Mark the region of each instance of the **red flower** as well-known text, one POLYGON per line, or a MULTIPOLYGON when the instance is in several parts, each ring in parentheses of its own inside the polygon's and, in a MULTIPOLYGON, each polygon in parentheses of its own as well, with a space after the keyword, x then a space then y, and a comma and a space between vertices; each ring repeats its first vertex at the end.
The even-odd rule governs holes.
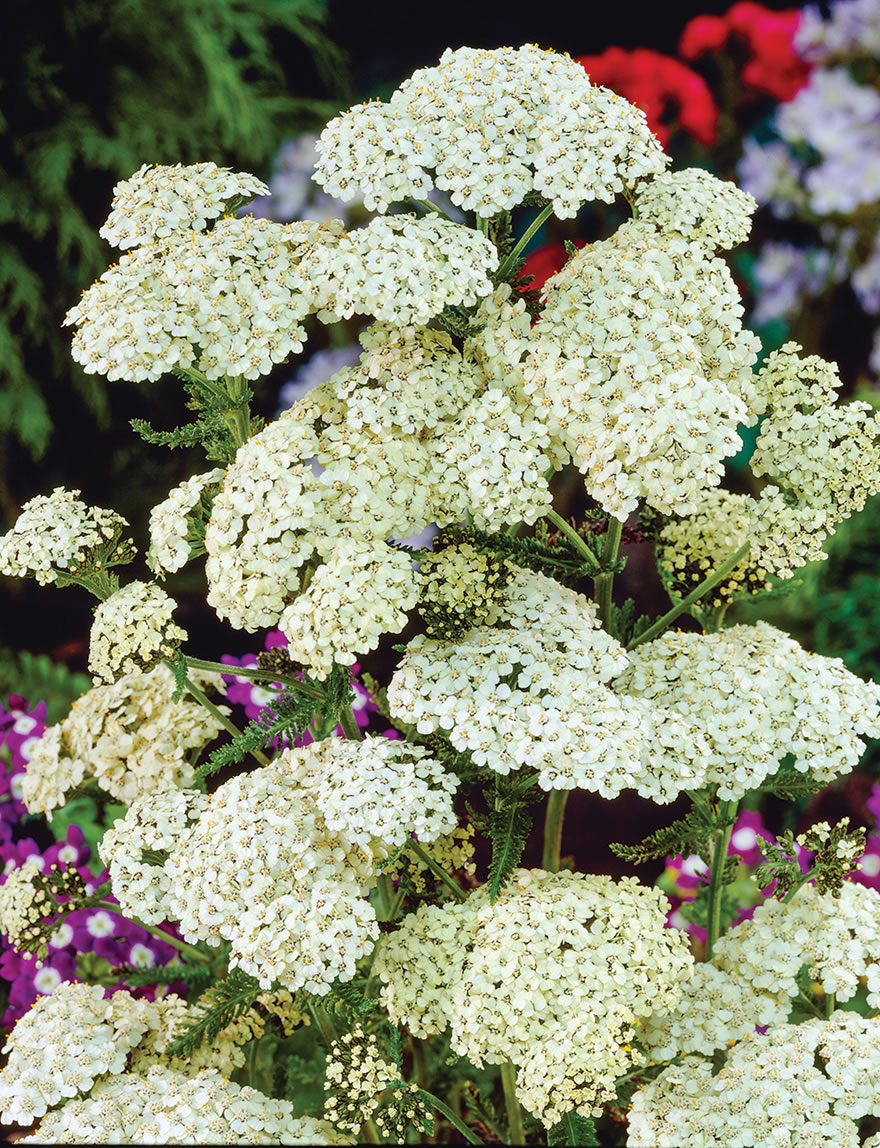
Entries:
POLYGON ((680 61, 649 49, 636 49, 630 52, 613 46, 598 56, 585 56, 578 59, 593 82, 610 88, 645 111, 649 126, 664 147, 668 144, 672 129, 677 126, 707 146, 715 142, 718 111, 708 86, 700 76, 680 61))
MULTIPOLYGON (((548 278, 560 270, 566 262, 568 257, 563 243, 546 243, 532 252, 526 257, 521 274, 525 276, 533 276, 532 282, 528 285, 530 289, 541 289, 548 278)), ((583 240, 575 240, 577 247, 583 246, 583 240)))
POLYGON ((796 8, 775 12, 749 0, 742 0, 732 6, 725 16, 698 16, 686 25, 679 44, 680 54, 688 59, 695 59, 707 52, 737 49, 730 39, 738 40, 748 53, 741 75, 743 83, 756 90, 768 93, 781 101, 790 100, 805 83, 811 67, 796 55, 793 42, 800 15, 796 8))

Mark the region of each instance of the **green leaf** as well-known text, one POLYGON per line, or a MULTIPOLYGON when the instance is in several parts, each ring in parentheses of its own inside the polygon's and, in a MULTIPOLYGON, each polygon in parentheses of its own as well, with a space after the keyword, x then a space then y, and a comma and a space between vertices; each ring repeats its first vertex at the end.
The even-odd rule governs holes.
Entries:
POLYGON ((609 846, 615 855, 632 864, 642 864, 650 860, 672 855, 708 854, 712 834, 721 823, 719 816, 706 801, 694 795, 694 804, 685 817, 652 833, 637 845, 613 843, 609 846))
POLYGON ((186 1026, 167 1048, 167 1055, 191 1056, 203 1043, 211 1042, 221 1030, 252 1007, 262 991, 258 980, 235 967, 225 980, 216 982, 210 989, 210 1002, 200 1017, 186 1026))
POLYGON ((599 1144, 594 1123, 591 1118, 582 1116, 573 1111, 566 1114, 558 1123, 548 1130, 547 1144, 552 1148, 598 1148, 599 1144))
POLYGON ((66 716, 74 702, 92 687, 92 681, 86 674, 68 669, 65 665, 55 662, 46 654, 33 654, 26 651, 15 651, 7 647, 0 647, 0 697, 4 698, 10 693, 16 693, 27 699, 31 706, 42 700, 46 705, 46 721, 48 725, 56 724, 66 716))
POLYGON ((529 809, 536 801, 530 792, 516 791, 515 784, 509 778, 498 776, 494 785, 494 800, 490 800, 490 816, 488 834, 492 843, 492 854, 487 881, 491 901, 494 902, 520 862, 532 825, 529 809))

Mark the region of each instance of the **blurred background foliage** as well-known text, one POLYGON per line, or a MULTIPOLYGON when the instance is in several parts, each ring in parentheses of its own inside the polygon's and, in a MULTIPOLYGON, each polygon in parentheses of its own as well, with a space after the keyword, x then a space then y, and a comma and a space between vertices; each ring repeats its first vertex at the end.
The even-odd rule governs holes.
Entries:
POLYGON ((110 403, 104 379, 86 374, 72 361, 63 316, 85 287, 112 262, 112 251, 96 233, 109 211, 113 185, 147 163, 216 161, 264 174, 282 138, 300 129, 318 126, 350 100, 346 58, 327 33, 324 0, 41 0, 7 6, 0 44, 0 448, 0 509, 8 520, 17 514, 17 503, 36 492, 11 480, 12 473, 33 472, 32 460, 45 460, 40 481, 72 467, 63 440, 73 438, 82 459, 83 436, 111 426, 110 403), (80 434, 53 435, 53 425, 70 429, 71 418, 80 434))

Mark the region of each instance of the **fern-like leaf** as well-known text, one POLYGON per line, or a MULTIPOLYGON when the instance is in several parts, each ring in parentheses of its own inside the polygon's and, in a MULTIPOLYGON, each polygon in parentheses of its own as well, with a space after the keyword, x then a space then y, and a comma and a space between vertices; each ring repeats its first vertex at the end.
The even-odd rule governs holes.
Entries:
POLYGON ((198 992, 202 992, 218 978, 212 965, 201 964, 173 963, 167 965, 148 968, 121 966, 114 969, 122 981, 134 987, 172 984, 176 982, 182 982, 198 992))
POLYGON ((706 852, 713 833, 720 823, 720 819, 708 803, 696 799, 694 804, 685 817, 652 833, 637 845, 613 843, 609 846, 614 854, 629 863, 638 865, 654 859, 677 854, 687 855, 706 852))
POLYGON ((558 1123, 548 1130, 547 1143, 550 1148, 598 1148, 600 1143, 598 1139, 594 1122, 591 1118, 582 1116, 573 1111, 566 1114, 558 1123))
POLYGON ((220 1031, 250 1009, 255 1003, 262 990, 257 979, 236 968, 231 971, 226 980, 215 982, 210 991, 211 1002, 203 1013, 183 1029, 179 1035, 172 1041, 167 1050, 168 1055, 190 1056, 204 1043, 212 1041, 220 1031))
POLYGON ((508 778, 498 776, 495 782, 488 832, 492 845, 492 854, 487 881, 491 902, 495 901, 517 867, 522 856, 531 827, 531 819, 528 811, 533 802, 531 795, 516 791, 515 786, 508 778))

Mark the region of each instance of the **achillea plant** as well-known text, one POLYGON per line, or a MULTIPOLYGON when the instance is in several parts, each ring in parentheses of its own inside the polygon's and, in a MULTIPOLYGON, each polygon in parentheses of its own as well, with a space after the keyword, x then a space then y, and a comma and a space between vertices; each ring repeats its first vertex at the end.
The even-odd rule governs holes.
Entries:
POLYGON ((168 433, 137 426, 150 440, 203 446, 212 466, 172 491, 152 515, 148 561, 155 582, 121 581, 117 568, 134 558, 125 523, 61 488, 26 509, 0 545, 3 572, 89 588, 99 600, 92 632, 93 686, 29 761, 23 793, 38 809, 58 806, 90 775, 128 807, 98 845, 110 883, 92 891, 74 874, 21 867, 0 906, 0 927, 41 960, 60 919, 113 892, 120 911, 181 954, 161 969, 123 970, 129 986, 186 982, 194 991, 150 1001, 90 983, 60 985, 17 1022, 0 1079, 3 1121, 41 1121, 28 1142, 150 1141, 295 1143, 410 1142, 747 1145, 868 1143, 880 1108, 880 893, 847 879, 865 848, 864 831, 821 822, 799 836, 761 837, 764 862, 739 915, 730 843, 741 803, 769 793, 790 801, 852 771, 880 722, 880 689, 765 622, 724 626, 730 603, 776 592, 880 486, 880 424, 868 403, 838 403, 836 368, 788 343, 755 372, 759 341, 748 329, 723 252, 747 236, 754 199, 704 171, 672 171, 642 112, 590 80, 571 58, 530 46, 449 50, 382 101, 358 105, 330 121, 319 140, 315 178, 327 191, 378 213, 362 228, 233 216, 259 181, 209 164, 143 168, 119 187, 104 234, 125 252, 69 312, 75 358, 90 372, 145 384, 171 370, 184 382, 195 420, 168 433), (632 790, 662 806, 682 797, 691 808, 640 843, 614 847, 629 862, 680 855, 706 878, 689 912, 704 940, 667 927, 668 898, 636 880, 563 869, 560 844, 567 796, 578 788, 609 798, 632 790), (330 324, 354 314, 370 317, 360 355, 265 426, 250 417, 252 386, 303 345, 306 314, 330 324), (622 197, 632 215, 611 235, 572 253, 538 298, 521 296, 522 250, 543 219, 622 197), (279 632, 255 666, 198 657, 173 617, 176 572, 204 556, 208 607, 237 630, 279 632), (671 606, 656 618, 614 592, 625 526, 632 541, 653 538, 671 606), (379 713, 402 737, 364 736, 349 675, 379 650, 398 655, 385 683, 366 679, 379 713), (725 463, 760 418, 752 494, 736 497, 722 487, 725 463), (240 730, 222 696, 233 673, 268 690, 269 702, 240 730), (579 528, 557 513, 551 477, 564 469, 581 480, 588 508, 579 528), (523 863, 539 801, 543 812, 542 866, 523 863), (438 187, 465 218, 452 220, 428 196, 438 187), (430 525, 439 529, 430 552, 410 542, 430 525))

